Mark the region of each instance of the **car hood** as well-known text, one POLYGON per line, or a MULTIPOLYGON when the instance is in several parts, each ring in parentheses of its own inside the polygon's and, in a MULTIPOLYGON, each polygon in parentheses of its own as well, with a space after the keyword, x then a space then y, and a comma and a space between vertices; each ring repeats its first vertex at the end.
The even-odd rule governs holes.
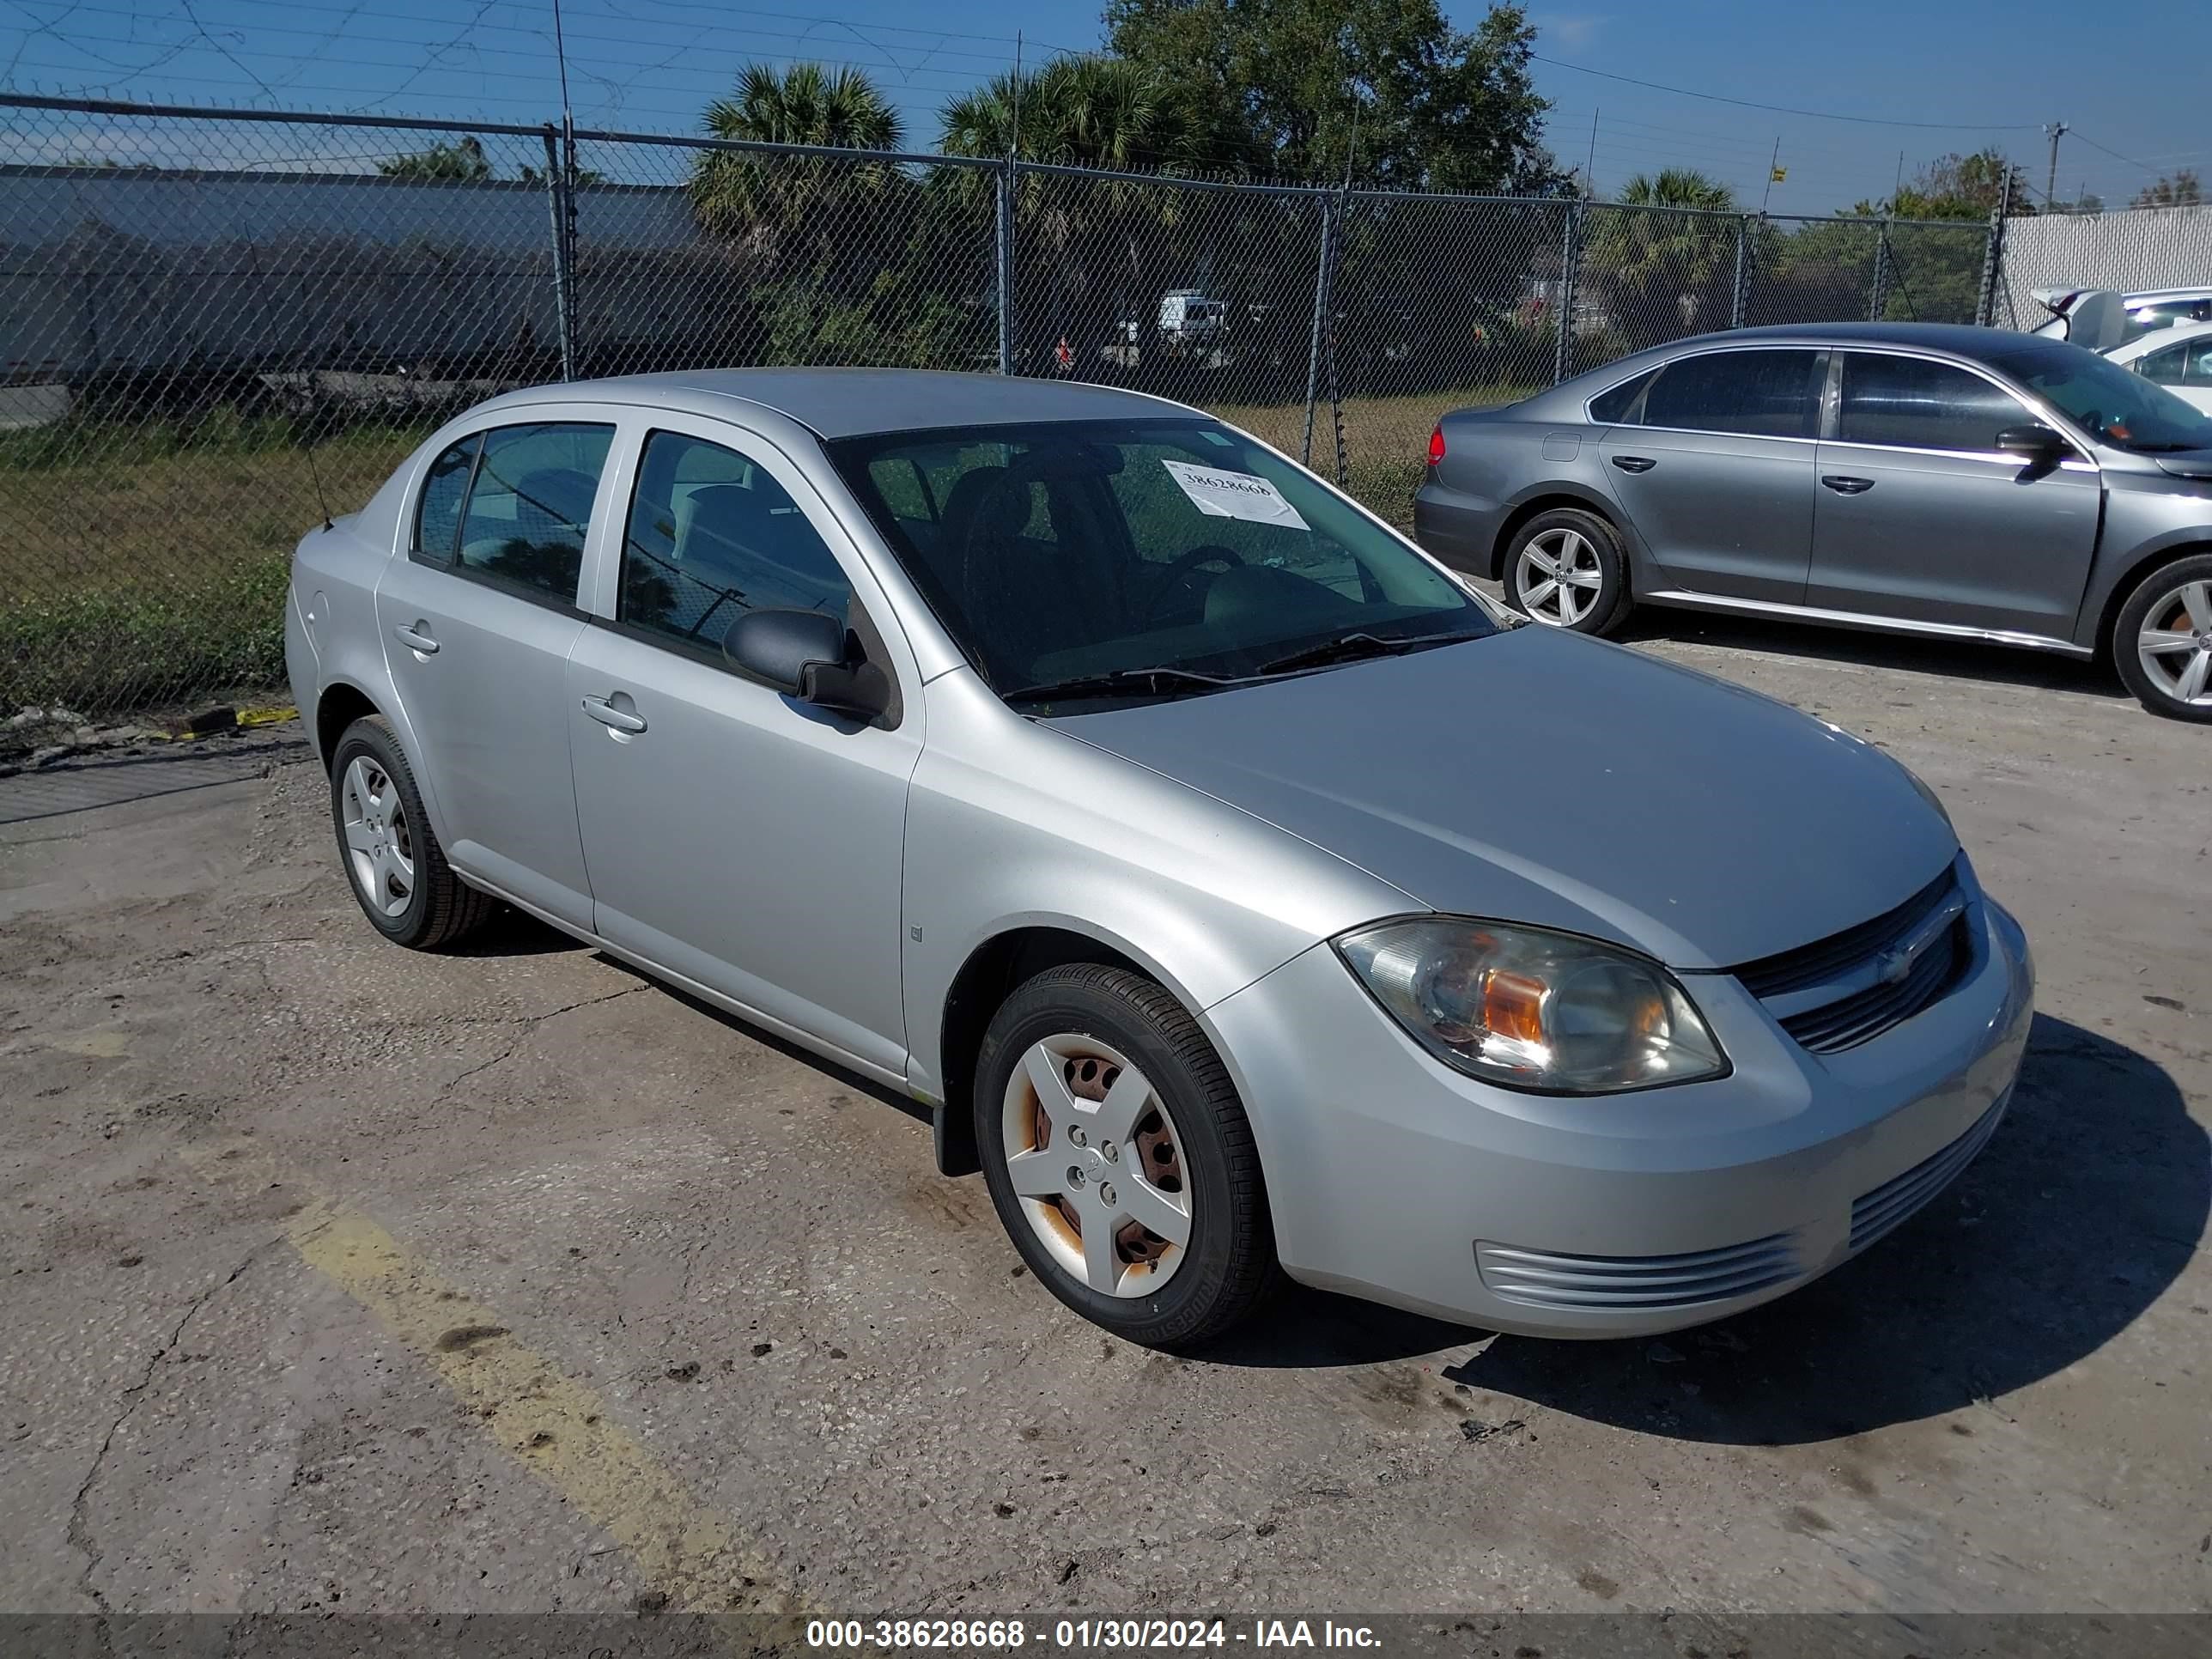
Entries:
POLYGON ((1061 731, 1251 813, 1361 867, 1436 911, 1562 928, 1630 945, 1685 970, 1726 968, 1796 947, 1867 921, 1911 896, 1957 854, 1956 836, 1898 765, 1870 744, 1764 696, 1604 642, 1529 625, 1473 641, 1211 695, 1054 720, 1061 731))

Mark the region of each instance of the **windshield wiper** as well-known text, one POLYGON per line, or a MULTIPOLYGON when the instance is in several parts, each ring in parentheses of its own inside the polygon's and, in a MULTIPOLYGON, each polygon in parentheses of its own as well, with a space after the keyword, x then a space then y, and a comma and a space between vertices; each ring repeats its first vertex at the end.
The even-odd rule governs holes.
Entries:
POLYGON ((1263 676, 1368 657, 1400 654, 1427 646, 1464 641, 1482 636, 1454 631, 1405 636, 1388 637, 1358 630, 1289 653, 1263 664, 1257 672, 1263 676))
POLYGON ((1163 685, 1186 688, 1194 693, 1243 685, 1250 677, 1222 676, 1167 665, 1128 668, 1021 687, 1001 694, 1004 702, 1039 702, 1149 690, 1159 693, 1163 685))

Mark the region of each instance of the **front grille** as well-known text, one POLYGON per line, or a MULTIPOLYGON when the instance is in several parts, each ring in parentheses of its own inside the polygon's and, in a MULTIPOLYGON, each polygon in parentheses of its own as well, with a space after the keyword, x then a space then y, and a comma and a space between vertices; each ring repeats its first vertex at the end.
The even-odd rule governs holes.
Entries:
POLYGON ((1475 1244, 1479 1272, 1486 1287, 1502 1300, 1533 1306, 1566 1310, 1668 1309, 1729 1299, 1786 1283, 1802 1273, 1796 1233, 1784 1231, 1731 1247, 1674 1255, 1617 1258, 1558 1254, 1486 1243, 1475 1244))
POLYGON ((1991 1138, 2007 1103, 2002 1098, 1955 1141, 1912 1168, 1861 1196, 1853 1204, 1849 1247, 1854 1253, 1867 1247, 1902 1223, 1940 1193, 1973 1158, 1991 1138))
POLYGON ((1784 1030, 1810 1053, 1834 1054, 1871 1041, 1918 1013, 1953 988, 1972 962, 1971 912, 1954 869, 1949 869, 1899 907, 1883 915, 1808 945, 1736 968, 1735 977, 1768 1006, 1784 1030), (1897 978, 1883 978, 1884 958, 1908 946, 1913 950, 1897 978), (1948 911, 1956 913, 1932 935, 1927 931, 1948 911))
POLYGON ((1921 1011, 1949 988, 1968 951, 1963 915, 1917 956, 1905 978, 1893 984, 1879 984, 1823 1006, 1781 1019, 1784 1029, 1805 1048, 1820 1054, 1838 1052, 1875 1038, 1921 1011))

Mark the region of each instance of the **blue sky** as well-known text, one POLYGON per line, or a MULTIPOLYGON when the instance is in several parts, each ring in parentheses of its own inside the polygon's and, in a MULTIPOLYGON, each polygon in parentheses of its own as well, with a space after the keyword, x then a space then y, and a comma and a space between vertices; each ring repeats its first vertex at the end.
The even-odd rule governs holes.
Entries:
MULTIPOLYGON (((1600 192, 1610 194, 1633 172, 1681 164, 1714 173, 1758 206, 1776 143, 1789 178, 1771 190, 1776 212, 1821 212, 1887 193, 1897 174, 1943 152, 2002 144, 2043 184, 2048 152, 2042 123, 2064 119, 2057 193, 2069 201, 2084 187, 2117 205, 2157 173, 2187 166, 2212 179, 2212 132, 2203 88, 2212 70, 2212 4, 2203 0, 2143 0, 2101 38, 2094 9, 2050 0, 1957 3, 1860 0, 1843 8, 1705 0, 1644 4, 1537 6, 1539 87, 1555 104, 1547 137, 1565 162, 1593 166, 1600 192), (1747 103, 1861 118, 1842 121, 1743 106, 1747 103), (1606 76, 1661 83, 1695 97, 1606 76)), ((0 0, 0 79, 10 88, 139 99, 538 122, 559 110, 550 0, 0 0)), ((1101 33, 1097 0, 1033 0, 1019 8, 954 0, 920 7, 889 0, 770 0, 754 9, 703 0, 562 0, 573 100, 580 124, 684 132, 746 59, 814 58, 866 66, 902 110, 913 148, 934 147, 937 109, 946 95, 1013 63, 1018 27, 1027 58, 1095 46, 1101 33)), ((1450 14, 1470 24, 1483 9, 1458 3, 1450 14)))

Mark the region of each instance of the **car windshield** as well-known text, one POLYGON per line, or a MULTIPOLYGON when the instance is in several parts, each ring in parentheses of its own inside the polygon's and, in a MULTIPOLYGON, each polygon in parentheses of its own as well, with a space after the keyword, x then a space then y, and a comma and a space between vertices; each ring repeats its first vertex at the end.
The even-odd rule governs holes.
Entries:
POLYGON ((1048 712, 1054 705, 1206 694, 1265 676, 1454 642, 1496 632, 1496 624, 1457 583, 1311 475, 1218 423, 1196 417, 936 429, 848 439, 827 446, 833 462, 984 679, 1009 702, 1048 712))
POLYGON ((1995 366, 2050 403, 2101 441, 2124 450, 2144 453, 2212 448, 2212 417, 2157 384, 2105 357, 2075 345, 2057 345, 2007 353, 1991 359, 1995 366))

